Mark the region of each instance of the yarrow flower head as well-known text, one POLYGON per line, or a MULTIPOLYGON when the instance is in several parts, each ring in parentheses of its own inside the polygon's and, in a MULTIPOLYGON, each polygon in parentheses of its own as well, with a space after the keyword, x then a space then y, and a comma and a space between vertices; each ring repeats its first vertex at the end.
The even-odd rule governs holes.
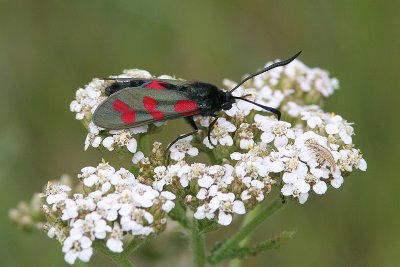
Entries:
MULTIPOLYGON (((122 130, 104 129, 95 125, 92 120, 96 108, 107 98, 107 94, 115 81, 94 79, 86 86, 77 90, 75 98, 69 108, 88 130, 84 148, 92 147, 102 149, 121 155, 129 153, 133 164, 117 170, 105 161, 95 166, 84 167, 78 175, 79 186, 75 187, 69 183, 49 182, 42 196, 44 202, 42 207, 46 218, 39 226, 51 237, 62 243, 66 262, 72 264, 78 259, 86 262, 92 257, 94 244, 101 243, 111 252, 122 253, 126 246, 126 239, 143 240, 160 233, 166 228, 167 218, 178 221, 184 227, 189 227, 187 215, 205 232, 232 224, 236 216, 244 215, 269 197, 272 191, 284 198, 294 199, 303 205, 313 195, 320 196, 328 192, 330 188, 339 188, 350 173, 357 169, 365 171, 367 164, 362 154, 353 143, 354 128, 352 124, 339 115, 324 111, 322 106, 326 98, 338 90, 338 80, 319 68, 311 68, 296 59, 290 64, 256 76, 238 87, 233 94, 282 111, 283 121, 255 105, 239 99, 230 109, 219 112, 217 121, 210 130, 208 138, 208 128, 215 117, 195 116, 194 120, 199 129, 197 134, 180 139, 166 151, 166 145, 157 141, 149 148, 146 144, 148 136, 164 125, 164 122, 122 130), (211 165, 201 161, 198 156, 203 153, 208 156, 211 165)), ((148 79, 157 78, 143 70, 127 70, 113 78, 137 78, 148 79)), ((16 221, 27 214, 26 210, 13 210, 13 219, 16 221)), ((231 90, 237 83, 226 79, 223 83, 225 90, 231 90)), ((159 79, 175 79, 165 75, 159 79)))
POLYGON ((50 237, 63 237, 59 240, 62 244, 66 262, 73 264, 78 257, 83 262, 88 262, 93 252, 92 244, 97 240, 103 240, 110 251, 115 252, 123 252, 123 238, 128 235, 141 239, 153 234, 159 233, 165 229, 165 216, 174 206, 175 195, 167 191, 158 191, 147 185, 140 183, 133 174, 125 169, 116 170, 107 163, 103 162, 96 167, 84 167, 78 177, 81 181, 82 193, 76 193, 72 195, 68 195, 70 188, 64 185, 49 185, 46 191, 46 202, 43 207, 47 220, 46 228, 50 237))

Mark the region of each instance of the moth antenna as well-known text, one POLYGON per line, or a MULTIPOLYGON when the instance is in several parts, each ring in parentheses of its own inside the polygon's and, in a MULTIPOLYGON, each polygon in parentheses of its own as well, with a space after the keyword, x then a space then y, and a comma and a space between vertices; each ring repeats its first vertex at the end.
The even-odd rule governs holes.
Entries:
POLYGON ((302 51, 299 51, 299 52, 290 58, 286 60, 274 63, 271 65, 249 76, 244 79, 238 84, 230 91, 231 93, 244 83, 250 79, 258 75, 275 68, 289 64, 291 62, 300 55, 302 51))
POLYGON ((239 99, 253 104, 262 108, 263 109, 275 114, 277 117, 279 121, 281 117, 281 112, 277 109, 270 107, 257 103, 245 98, 241 97, 239 97, 233 96, 234 99, 239 99))

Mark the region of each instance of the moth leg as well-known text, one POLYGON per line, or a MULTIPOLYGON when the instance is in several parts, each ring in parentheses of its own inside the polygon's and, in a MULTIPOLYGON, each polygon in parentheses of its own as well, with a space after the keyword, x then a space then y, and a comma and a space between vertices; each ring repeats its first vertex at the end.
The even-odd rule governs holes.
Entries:
POLYGON ((187 123, 196 131, 198 131, 199 130, 193 118, 193 116, 188 116, 190 117, 186 117, 184 118, 187 123))
POLYGON ((215 114, 210 116, 214 117, 214 119, 210 124, 208 128, 208 138, 210 145, 215 146, 212 143, 210 136, 211 135, 211 131, 213 127, 217 121, 219 117, 215 114))
POLYGON ((185 117, 185 119, 194 130, 195 131, 189 132, 189 133, 178 136, 175 140, 170 143, 167 148, 167 151, 169 151, 170 147, 178 141, 189 136, 193 135, 199 131, 199 130, 194 120, 193 121, 193 116, 189 116, 191 117, 185 117))

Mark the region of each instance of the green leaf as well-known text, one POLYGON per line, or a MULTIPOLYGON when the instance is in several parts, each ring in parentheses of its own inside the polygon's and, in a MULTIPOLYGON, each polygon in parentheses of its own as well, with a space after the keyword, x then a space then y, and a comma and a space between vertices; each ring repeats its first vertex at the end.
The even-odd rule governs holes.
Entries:
POLYGON ((129 170, 130 172, 136 176, 138 176, 139 172, 139 170, 138 166, 134 165, 132 165, 129 170))
POLYGON ((258 245, 252 246, 238 247, 233 249, 229 251, 220 258, 220 260, 233 259, 235 258, 244 259, 251 256, 255 256, 259 253, 265 251, 279 248, 283 242, 289 239, 292 239, 294 235, 294 231, 283 231, 283 232, 276 236, 271 239, 266 240, 257 244, 258 245))
POLYGON ((215 221, 203 220, 199 220, 199 226, 200 232, 205 233, 206 233, 220 229, 220 225, 216 222, 215 221))
POLYGON ((239 247, 240 242, 248 236, 255 231, 256 227, 262 223, 275 212, 280 209, 284 206, 279 194, 272 200, 270 200, 269 204, 264 209, 259 212, 248 222, 234 233, 219 246, 213 250, 213 252, 209 255, 208 260, 209 263, 214 264, 220 262, 222 258, 233 250, 239 247))

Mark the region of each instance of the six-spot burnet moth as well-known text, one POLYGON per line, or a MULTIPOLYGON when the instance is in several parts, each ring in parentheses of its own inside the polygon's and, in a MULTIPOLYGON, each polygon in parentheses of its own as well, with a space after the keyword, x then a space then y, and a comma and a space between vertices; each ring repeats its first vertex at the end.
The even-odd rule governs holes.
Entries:
POLYGON ((179 80, 165 79, 116 78, 104 78, 107 80, 115 80, 115 83, 106 88, 106 94, 108 98, 98 106, 93 115, 93 122, 98 126, 107 129, 124 129, 151 124, 152 123, 184 117, 193 129, 193 131, 179 136, 169 144, 168 149, 179 140, 198 132, 198 128, 193 118, 194 115, 207 116, 215 117, 208 127, 208 139, 211 145, 210 133, 218 118, 216 112, 223 110, 228 110, 232 108, 232 104, 238 99, 249 102, 260 107, 265 110, 275 114, 280 119, 281 113, 277 109, 256 103, 243 97, 233 96, 232 94, 237 88, 248 80, 260 74, 277 67, 287 65, 297 57, 301 52, 286 60, 275 63, 245 78, 232 89, 226 92, 211 84, 202 82, 191 82, 179 80))

